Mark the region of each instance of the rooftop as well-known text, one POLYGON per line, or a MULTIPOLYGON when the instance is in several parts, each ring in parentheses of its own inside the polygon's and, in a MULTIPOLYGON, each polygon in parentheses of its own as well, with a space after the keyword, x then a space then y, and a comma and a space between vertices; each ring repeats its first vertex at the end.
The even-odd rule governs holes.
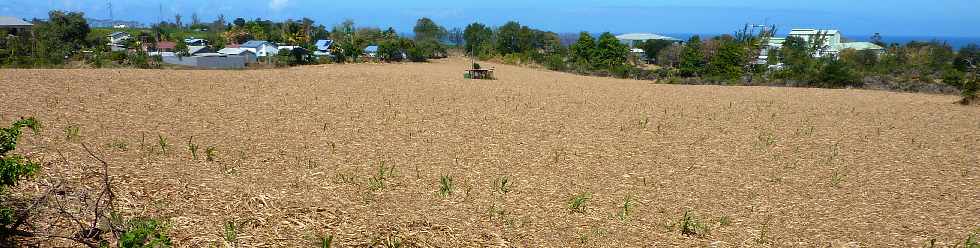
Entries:
POLYGON ((0 16, 0 26, 30 26, 34 25, 30 23, 22 20, 22 19, 16 17, 6 16, 0 16))
POLYGON ((671 37, 656 34, 646 33, 627 33, 629 34, 624 34, 616 36, 617 39, 624 40, 663 40, 680 41, 679 39, 671 37))
POLYGON ((330 46, 334 43, 333 42, 332 40, 317 40, 315 44, 315 47, 320 51, 324 51, 329 50, 330 46))
POLYGON ((840 46, 839 50, 852 49, 860 51, 865 50, 883 50, 884 48, 873 43, 867 42, 848 42, 846 43, 841 43, 840 46))
POLYGON ((792 29, 789 34, 790 35, 815 35, 819 33, 824 33, 828 35, 836 35, 840 33, 840 31, 838 30, 829 30, 809 29, 792 29))
POLYGON ((272 43, 267 41, 261 40, 250 40, 245 43, 240 45, 240 47, 247 48, 258 48, 262 46, 263 45, 269 44, 271 45, 272 43))

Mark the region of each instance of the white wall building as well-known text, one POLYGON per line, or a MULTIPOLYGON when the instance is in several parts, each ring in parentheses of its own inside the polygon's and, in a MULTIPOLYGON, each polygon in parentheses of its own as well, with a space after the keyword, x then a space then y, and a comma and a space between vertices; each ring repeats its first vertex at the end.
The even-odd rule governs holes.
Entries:
POLYGON ((274 56, 278 54, 279 51, 278 46, 271 42, 265 41, 252 40, 247 42, 244 44, 240 45, 240 48, 247 50, 253 53, 258 57, 274 56))

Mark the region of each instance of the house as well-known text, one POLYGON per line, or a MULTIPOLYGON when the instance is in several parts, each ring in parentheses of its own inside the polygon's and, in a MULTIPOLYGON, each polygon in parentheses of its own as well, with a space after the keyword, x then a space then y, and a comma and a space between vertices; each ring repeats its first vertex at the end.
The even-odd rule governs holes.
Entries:
POLYGON ((9 35, 17 36, 23 33, 29 33, 34 25, 15 17, 5 16, 0 16, 0 31, 5 31, 9 35))
POLYGON ((109 41, 109 44, 123 44, 128 40, 132 38, 131 35, 125 32, 121 32, 117 31, 117 32, 110 33, 107 37, 109 41))
POLYGON ((109 43, 107 44, 112 52, 118 52, 127 50, 126 43, 128 40, 132 39, 131 35, 125 32, 117 32, 119 31, 108 34, 107 37, 109 43))
POLYGON ((184 39, 185 43, 189 46, 206 46, 208 45, 206 40, 190 37, 191 38, 184 39))
POLYGON ((278 48, 280 51, 287 50, 291 50, 300 49, 303 47, 299 46, 295 46, 283 45, 279 45, 278 48))
POLYGON ((244 59, 246 64, 251 64, 257 62, 257 56, 252 52, 248 50, 240 48, 224 48, 218 51, 219 54, 229 55, 233 55, 242 56, 244 59))
POLYGON ((211 50, 206 46, 190 46, 189 44, 188 48, 188 52, 190 55, 194 55, 204 53, 211 53, 211 50))
POLYGON ((156 46, 151 46, 151 44, 145 43, 142 45, 143 51, 147 52, 151 56, 157 55, 166 56, 173 56, 174 51, 177 43, 165 41, 161 41, 157 42, 156 46))
MULTIPOLYGON (((837 30, 801 29, 792 29, 787 37, 797 37, 809 43, 818 41, 822 37, 823 41, 813 53, 812 56, 816 58, 828 56, 836 59, 840 52, 849 49, 860 51, 865 51, 869 50, 874 52, 880 56, 886 52, 884 48, 875 44, 867 42, 845 42, 841 32, 837 30)), ((769 59, 771 50, 780 50, 788 38, 782 38, 772 37, 762 46, 759 57, 753 64, 767 64, 769 59)))
POLYGON ((379 51, 379 47, 375 45, 371 45, 373 46, 368 46, 363 50, 365 55, 369 57, 377 57, 378 51, 379 51))
POLYGON ((676 38, 655 34, 647 33, 630 33, 616 36, 616 38, 620 40, 620 42, 627 45, 631 48, 637 47, 641 44, 649 40, 665 40, 679 43, 683 41, 676 38))
POLYGON ((277 46, 273 43, 266 41, 252 40, 240 45, 240 49, 241 48, 248 50, 255 54, 258 57, 274 56, 277 55, 279 50, 277 46))
POLYGON ((331 47, 334 42, 331 40, 316 40, 315 45, 316 51, 314 51, 314 55, 319 56, 327 56, 331 55, 330 50, 331 47))
POLYGON ((798 37, 809 43, 817 42, 822 36, 823 40, 823 44, 819 45, 817 50, 815 50, 813 55, 814 57, 835 56, 841 51, 839 49, 842 42, 842 36, 840 30, 800 29, 792 29, 788 35, 788 37, 798 37))
POLYGON ((162 59, 164 63, 200 68, 213 69, 245 69, 246 59, 243 55, 229 55, 217 53, 201 53, 196 55, 184 57, 178 56, 163 56, 162 59))

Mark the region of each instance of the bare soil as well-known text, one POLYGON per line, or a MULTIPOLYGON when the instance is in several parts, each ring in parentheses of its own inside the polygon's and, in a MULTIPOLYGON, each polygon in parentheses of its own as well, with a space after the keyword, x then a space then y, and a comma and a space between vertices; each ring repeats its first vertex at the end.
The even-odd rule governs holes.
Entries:
MULTIPOLYGON (((269 70, 219 71, 167 70, 0 70, 0 121, 8 124, 20 116, 36 116, 46 127, 39 136, 26 134, 19 151, 46 162, 42 174, 16 191, 39 195, 56 182, 94 188, 99 165, 81 149, 80 142, 95 146, 109 160, 118 211, 124 218, 149 217, 165 220, 177 247, 225 246, 225 223, 232 222, 241 228, 234 244, 241 247, 307 247, 317 245, 318 237, 332 234, 335 247, 376 246, 399 242, 406 246, 625 247, 919 247, 935 239, 938 246, 951 246, 980 231, 980 107, 956 105, 957 96, 872 91, 789 88, 661 85, 649 82, 589 77, 495 64, 498 81, 465 80, 461 73, 471 62, 463 59, 446 59, 429 63, 328 65, 269 70), (682 218, 687 211, 710 230, 699 235, 682 235, 682 218), (570 210, 570 200, 579 193, 591 193, 582 213, 570 210), (440 177, 452 177, 451 195, 439 195, 440 177), (66 139, 68 126, 80 127, 78 139, 66 139), (503 177, 509 178, 508 193, 493 185, 503 177), (187 145, 190 139, 201 148, 194 160, 187 145), (214 162, 205 159, 205 148, 214 147, 214 162), (159 143, 160 137, 167 139, 165 153, 159 143)), ((32 221, 35 232, 69 232, 74 225, 58 218, 50 206, 32 221)), ((43 246, 71 246, 62 239, 28 240, 43 246)))

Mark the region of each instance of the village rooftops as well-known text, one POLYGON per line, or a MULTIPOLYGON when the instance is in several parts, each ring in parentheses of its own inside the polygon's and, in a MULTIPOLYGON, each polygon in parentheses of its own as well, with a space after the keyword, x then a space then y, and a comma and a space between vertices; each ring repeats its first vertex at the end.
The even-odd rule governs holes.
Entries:
POLYGON ((272 43, 267 41, 261 40, 252 40, 240 45, 241 48, 258 48, 264 45, 270 45, 274 46, 276 45, 272 43))
POLYGON ((19 28, 30 27, 34 25, 30 23, 22 20, 22 19, 14 17, 8 16, 0 16, 0 28, 13 27, 19 28))

